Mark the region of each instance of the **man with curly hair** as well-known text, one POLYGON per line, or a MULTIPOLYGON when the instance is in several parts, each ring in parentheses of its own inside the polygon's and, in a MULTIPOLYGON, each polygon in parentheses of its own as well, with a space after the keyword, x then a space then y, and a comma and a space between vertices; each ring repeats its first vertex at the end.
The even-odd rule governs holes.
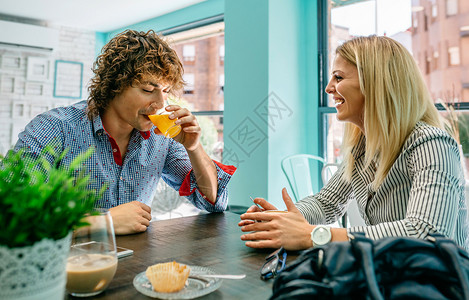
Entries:
MULTIPOLYGON (((212 212, 226 210, 228 199, 226 185, 236 169, 211 160, 200 144, 201 129, 194 115, 189 111, 176 105, 168 105, 166 109, 182 130, 175 138, 167 138, 153 125, 148 116, 163 107, 168 94, 176 94, 183 86, 183 67, 176 53, 162 38, 152 31, 144 32, 126 30, 113 38, 104 46, 93 67, 94 76, 89 87, 90 96, 87 101, 82 101, 68 107, 60 107, 42 114, 33 119, 19 136, 15 149, 26 148, 31 155, 38 155, 47 144, 55 144, 58 152, 69 150, 60 163, 67 165, 78 155, 91 146, 96 150, 85 164, 92 180, 90 188, 98 190, 103 186, 107 186, 103 196, 96 204, 98 208, 111 211, 116 234, 127 234, 145 231, 151 219, 151 202, 155 194, 157 184, 160 178, 189 199, 196 207, 212 212)), ((55 159, 48 157, 51 163, 55 159)))

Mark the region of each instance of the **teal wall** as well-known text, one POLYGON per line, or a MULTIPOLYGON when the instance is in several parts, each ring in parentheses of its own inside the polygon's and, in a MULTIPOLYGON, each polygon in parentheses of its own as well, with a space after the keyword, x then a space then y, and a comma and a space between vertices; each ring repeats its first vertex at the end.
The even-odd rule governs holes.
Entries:
MULTIPOLYGON (((315 5, 316 1, 298 0, 285 1, 281 0, 269 0, 269 93, 274 92, 292 111, 291 116, 284 112, 277 112, 274 98, 269 105, 271 108, 269 113, 273 116, 279 115, 279 123, 270 127, 269 142, 269 185, 268 196, 269 201, 285 207, 281 199, 281 188, 286 187, 290 190, 280 167, 281 160, 287 155, 301 153, 318 153, 318 143, 313 141, 318 130, 318 109, 317 90, 318 86, 317 41, 316 19, 317 9, 315 5)), ((319 191, 317 185, 315 191, 319 191)))
POLYGON ((318 129, 318 114, 317 84, 318 80, 316 10, 315 1, 301 0, 258 0, 254 1, 242 0, 234 1, 226 0, 225 5, 225 100, 224 133, 225 149, 224 158, 226 163, 236 163, 233 157, 238 161, 238 170, 230 185, 230 203, 247 206, 251 205, 250 197, 264 197, 279 208, 285 208, 281 196, 281 189, 287 186, 287 182, 281 170, 280 163, 285 156, 298 153, 318 153, 317 133, 318 129), (242 134, 248 132, 253 132, 252 142, 265 138, 256 148, 247 144, 242 134))
POLYGON ((258 0, 254 1, 244 0, 233 1, 227 0, 225 4, 225 43, 224 138, 224 163, 233 164, 239 168, 231 180, 229 193, 230 197, 230 204, 250 206, 252 202, 249 197, 267 197, 269 188, 268 163, 269 159, 268 128, 266 117, 260 116, 256 112, 256 108, 265 106, 269 92, 269 11, 268 0, 258 0))
POLYGON ((282 187, 287 187, 287 182, 280 168, 281 159, 289 154, 304 153, 318 154, 318 75, 317 14, 316 1, 304 0, 208 0, 163 16, 103 34, 97 34, 102 44, 116 34, 128 28, 143 30, 151 29, 158 31, 217 15, 224 14, 225 24, 225 60, 224 163, 239 167, 229 185, 230 204, 248 206, 252 204, 250 197, 264 197, 279 208, 285 208, 280 194, 282 187))

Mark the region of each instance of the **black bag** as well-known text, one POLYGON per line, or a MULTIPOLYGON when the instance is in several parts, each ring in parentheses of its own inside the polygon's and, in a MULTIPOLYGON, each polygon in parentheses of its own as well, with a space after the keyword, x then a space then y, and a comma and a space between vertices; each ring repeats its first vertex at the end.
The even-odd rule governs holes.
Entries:
POLYGON ((431 236, 427 240, 405 237, 390 237, 374 241, 365 237, 363 233, 354 233, 351 242, 337 242, 308 250, 303 253, 281 273, 275 279, 271 299, 405 299, 469 299, 469 255, 465 250, 459 247, 451 240, 442 236, 431 236))

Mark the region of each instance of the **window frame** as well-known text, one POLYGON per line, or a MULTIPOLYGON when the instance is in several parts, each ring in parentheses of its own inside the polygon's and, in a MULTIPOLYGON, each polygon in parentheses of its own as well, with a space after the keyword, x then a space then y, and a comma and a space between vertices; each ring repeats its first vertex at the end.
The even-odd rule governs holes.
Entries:
POLYGON ((327 114, 336 113, 335 107, 329 107, 327 93, 324 92, 328 82, 328 70, 329 61, 328 57, 329 53, 329 40, 328 36, 329 32, 329 0, 318 0, 317 4, 318 6, 317 12, 318 30, 318 48, 319 84, 318 97, 319 101, 318 116, 319 129, 318 142, 322 157, 326 157, 327 149, 327 128, 328 130, 327 114))
POLYGON ((457 15, 459 12, 459 0, 445 0, 445 14, 447 18, 457 15), (447 6, 452 4, 456 5, 455 6, 455 12, 448 12, 449 8, 448 10, 449 6, 447 6))
MULTIPOLYGON (((220 14, 210 17, 206 18, 172 27, 156 32, 164 36, 178 33, 205 26, 210 25, 215 23, 224 22, 224 14, 220 14)), ((223 118, 224 114, 224 110, 212 110, 208 111, 196 111, 190 112, 195 116, 218 116, 223 118)))
MULTIPOLYGON (((318 0, 318 9, 317 13, 318 29, 318 55, 319 77, 319 89, 318 93, 319 103, 318 113, 319 130, 319 134, 317 138, 318 144, 322 155, 320 156, 327 158, 327 144, 328 124, 327 117, 331 114, 336 114, 335 108, 328 106, 328 98, 325 92, 325 88, 328 82, 328 74, 329 64, 328 57, 330 18, 330 8, 329 3, 333 0, 318 0)), ((469 111, 469 102, 457 102, 455 103, 446 103, 447 106, 452 106, 457 112, 469 111)), ((445 107, 439 103, 434 103, 439 112, 445 112, 445 107)))

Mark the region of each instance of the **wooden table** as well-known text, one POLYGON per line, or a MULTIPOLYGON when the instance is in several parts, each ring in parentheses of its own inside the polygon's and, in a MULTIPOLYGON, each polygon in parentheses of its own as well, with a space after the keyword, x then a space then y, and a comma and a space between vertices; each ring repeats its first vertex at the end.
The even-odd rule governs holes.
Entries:
MULTIPOLYGON (((175 261, 186 264, 208 267, 220 274, 247 274, 246 278, 239 280, 232 280, 224 279, 219 289, 198 299, 268 299, 272 293, 272 280, 266 282, 260 279, 260 269, 265 261, 265 257, 273 251, 272 249, 253 249, 246 247, 240 239, 241 231, 237 225, 240 220, 239 215, 228 212, 223 213, 202 214, 195 216, 152 222, 146 232, 127 236, 118 236, 116 240, 118 246, 133 249, 135 253, 131 256, 119 259, 116 275, 107 290, 91 299, 151 299, 136 290, 133 285, 133 279, 137 274, 146 270, 147 266, 162 262, 175 261)), ((288 253, 287 264, 298 256, 294 253, 288 253)), ((67 295, 65 299, 79 299, 74 297, 67 295)))

